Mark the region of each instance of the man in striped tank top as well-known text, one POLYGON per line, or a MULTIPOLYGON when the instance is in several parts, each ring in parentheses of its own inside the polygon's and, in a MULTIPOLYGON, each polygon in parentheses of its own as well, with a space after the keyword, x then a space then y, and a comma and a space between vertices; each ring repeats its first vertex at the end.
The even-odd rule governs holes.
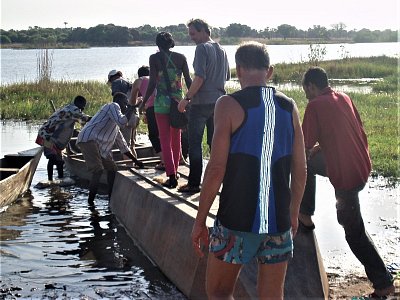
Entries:
POLYGON ((192 241, 195 251, 202 257, 201 243, 209 244, 209 248, 206 287, 209 298, 229 299, 233 297, 235 284, 242 266, 256 258, 259 264, 258 293, 260 299, 268 298, 283 299, 284 282, 288 260, 292 257, 293 249, 292 238, 297 232, 299 208, 304 190, 306 175, 306 165, 303 135, 295 102, 266 84, 273 72, 266 46, 255 41, 241 45, 238 49, 235 56, 237 74, 242 89, 232 94, 220 97, 217 102, 214 115, 215 126, 210 159, 205 174, 200 196, 199 208, 192 233, 192 241), (206 222, 207 215, 222 183, 223 185, 219 200, 219 206, 216 219, 209 237, 206 222))

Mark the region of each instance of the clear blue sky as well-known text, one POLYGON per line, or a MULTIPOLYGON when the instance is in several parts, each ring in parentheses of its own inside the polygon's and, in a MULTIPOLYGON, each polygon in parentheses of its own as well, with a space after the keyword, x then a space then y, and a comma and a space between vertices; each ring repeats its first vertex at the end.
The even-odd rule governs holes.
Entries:
POLYGON ((333 24, 344 23, 347 30, 367 28, 373 30, 396 29, 400 27, 399 16, 400 0, 280 0, 276 1, 262 0, 245 0, 241 1, 211 0, 196 1, 190 0, 118 0, 1 0, 1 28, 6 30, 13 29, 19 30, 26 29, 30 26, 49 27, 53 28, 64 27, 64 22, 68 22, 67 27, 80 27, 87 28, 101 24, 112 24, 130 27, 136 27, 146 24, 157 26, 176 25, 180 23, 186 24, 190 18, 204 18, 212 27, 226 27, 232 23, 239 23, 250 26, 255 29, 274 28, 282 24, 288 24, 300 29, 307 29, 315 25, 320 25, 330 29, 333 24))

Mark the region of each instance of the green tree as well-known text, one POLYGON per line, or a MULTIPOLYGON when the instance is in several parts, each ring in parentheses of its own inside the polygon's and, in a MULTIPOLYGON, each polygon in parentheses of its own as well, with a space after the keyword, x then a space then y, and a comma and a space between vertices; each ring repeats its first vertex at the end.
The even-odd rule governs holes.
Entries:
POLYGON ((151 26, 147 24, 146 25, 136 28, 140 33, 140 39, 143 41, 150 41, 154 42, 157 34, 158 32, 157 28, 151 26))
POLYGON ((363 29, 359 31, 355 34, 353 41, 357 43, 366 43, 373 42, 375 39, 375 37, 373 33, 368 29, 363 29))
POLYGON ((1 32, 0 39, 0 43, 3 44, 9 44, 11 43, 11 39, 6 35, 2 33, 1 32))
POLYGON ((277 27, 277 34, 281 36, 286 40, 287 38, 294 37, 297 29, 293 26, 286 24, 282 24, 277 27))
POLYGON ((80 43, 89 41, 87 39, 87 30, 83 28, 79 27, 73 29, 72 30, 69 34, 67 40, 69 42, 80 43))
POLYGON ((330 25, 332 26, 333 33, 333 37, 340 38, 344 38, 346 36, 346 32, 345 30, 346 26, 343 22, 339 22, 339 23, 330 25))
POLYGON ((309 38, 324 39, 329 39, 329 34, 328 30, 324 27, 319 25, 314 25, 313 28, 309 28, 308 31, 308 36, 309 38))
POLYGON ((140 33, 137 29, 133 28, 131 28, 130 30, 129 28, 131 39, 131 40, 136 41, 140 40, 140 33))
POLYGON ((224 35, 228 37, 244 37, 251 36, 254 34, 254 30, 252 30, 249 26, 236 23, 232 23, 227 27, 224 35))

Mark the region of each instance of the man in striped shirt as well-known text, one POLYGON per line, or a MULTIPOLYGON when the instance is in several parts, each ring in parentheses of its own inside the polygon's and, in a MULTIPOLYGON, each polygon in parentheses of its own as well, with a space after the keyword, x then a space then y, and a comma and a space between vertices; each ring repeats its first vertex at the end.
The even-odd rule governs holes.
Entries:
POLYGON ((143 163, 137 160, 131 152, 126 142, 121 133, 120 128, 123 128, 128 122, 129 116, 123 115, 126 113, 128 101, 126 95, 122 93, 116 93, 113 97, 113 102, 103 106, 84 127, 78 136, 77 143, 81 150, 85 160, 87 167, 92 174, 92 178, 89 187, 89 203, 93 204, 101 175, 104 169, 107 170, 107 179, 110 197, 117 168, 112 156, 112 149, 115 144, 120 149, 121 153, 132 159, 136 166, 143 168, 143 163))

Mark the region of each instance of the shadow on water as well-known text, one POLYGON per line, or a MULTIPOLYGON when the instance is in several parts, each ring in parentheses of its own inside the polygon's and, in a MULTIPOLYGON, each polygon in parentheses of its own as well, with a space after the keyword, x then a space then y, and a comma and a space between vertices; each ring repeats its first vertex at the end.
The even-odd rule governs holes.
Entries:
POLYGON ((44 189, 38 189, 34 187, 39 181, 46 179, 46 159, 42 157, 31 187, 31 191, 0 214, 0 250, 1 264, 0 299, 28 298, 43 299, 67 298, 76 299, 98 299, 102 298, 115 299, 158 299, 162 298, 177 299, 185 299, 185 297, 136 246, 108 208, 108 197, 100 195, 95 202, 95 206, 89 206, 87 202, 87 189, 78 186, 44 189))

